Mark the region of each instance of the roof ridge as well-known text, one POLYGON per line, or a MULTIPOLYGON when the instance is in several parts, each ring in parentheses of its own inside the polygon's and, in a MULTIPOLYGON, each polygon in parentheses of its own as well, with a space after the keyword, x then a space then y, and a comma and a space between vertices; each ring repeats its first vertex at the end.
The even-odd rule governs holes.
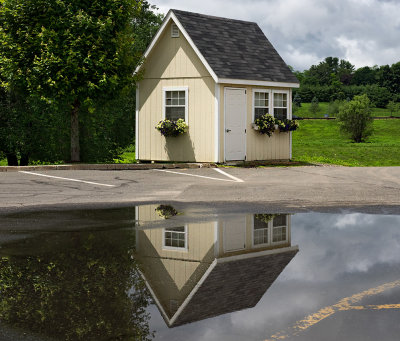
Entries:
POLYGON ((175 9, 171 9, 170 11, 174 12, 178 12, 188 14, 192 14, 208 18, 221 20, 225 20, 237 22, 248 23, 254 24, 258 26, 258 25, 256 22, 245 20, 228 18, 224 17, 210 15, 201 13, 186 11, 175 9))

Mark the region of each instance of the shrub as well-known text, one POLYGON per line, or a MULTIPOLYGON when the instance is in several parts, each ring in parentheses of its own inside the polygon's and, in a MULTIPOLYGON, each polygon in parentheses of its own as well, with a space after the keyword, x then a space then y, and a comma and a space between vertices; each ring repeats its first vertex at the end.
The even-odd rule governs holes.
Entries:
POLYGON ((318 113, 317 112, 321 109, 319 107, 319 103, 317 97, 313 97, 309 110, 310 113, 314 115, 318 113))
POLYGON ((349 102, 345 102, 339 111, 338 118, 341 130, 350 136, 353 141, 359 143, 365 141, 367 137, 372 134, 372 123, 373 121, 369 98, 365 94, 360 96, 355 96, 353 100, 349 102))
POLYGON ((183 119, 179 119, 176 121, 171 121, 166 119, 161 121, 160 121, 155 128, 156 129, 164 136, 167 137, 175 137, 187 132, 188 131, 188 127, 186 123, 183 119))
POLYGON ((400 111, 400 103, 397 103, 393 101, 391 101, 387 104, 387 108, 389 111, 391 116, 392 116, 400 111))
POLYGON ((334 100, 336 101, 331 102, 328 104, 327 113, 330 116, 337 116, 338 112, 339 114, 340 107, 342 103, 342 102, 338 100, 334 100))

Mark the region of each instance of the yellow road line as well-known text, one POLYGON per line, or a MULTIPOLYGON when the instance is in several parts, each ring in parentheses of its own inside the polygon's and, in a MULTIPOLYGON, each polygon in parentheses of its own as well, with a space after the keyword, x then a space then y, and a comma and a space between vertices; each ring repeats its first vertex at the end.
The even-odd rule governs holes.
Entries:
POLYGON ((307 329, 323 320, 339 311, 358 310, 365 310, 370 309, 374 310, 387 309, 400 309, 400 304, 372 305, 361 306, 353 305, 359 302, 364 298, 377 295, 396 287, 400 287, 400 279, 374 288, 369 289, 357 294, 342 299, 336 304, 321 309, 317 312, 306 317, 304 319, 297 322, 287 330, 279 332, 273 335, 265 341, 280 340, 288 338, 288 337, 297 335, 298 333, 307 329))

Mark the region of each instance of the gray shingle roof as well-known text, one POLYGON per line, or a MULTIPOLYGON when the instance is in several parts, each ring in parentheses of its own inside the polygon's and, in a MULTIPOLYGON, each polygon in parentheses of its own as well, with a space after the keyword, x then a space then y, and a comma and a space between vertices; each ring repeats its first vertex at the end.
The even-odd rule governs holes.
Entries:
POLYGON ((208 276, 204 282, 198 289, 188 304, 179 315, 175 322, 169 327, 174 327, 185 324, 255 306, 267 290, 296 254, 299 250, 293 250, 284 252, 222 263, 218 263, 208 276))
POLYGON ((299 83, 297 79, 272 45, 265 36, 260 28, 256 23, 211 16, 177 10, 173 9, 172 11, 178 19, 210 66, 219 78, 225 78, 280 82, 299 83))

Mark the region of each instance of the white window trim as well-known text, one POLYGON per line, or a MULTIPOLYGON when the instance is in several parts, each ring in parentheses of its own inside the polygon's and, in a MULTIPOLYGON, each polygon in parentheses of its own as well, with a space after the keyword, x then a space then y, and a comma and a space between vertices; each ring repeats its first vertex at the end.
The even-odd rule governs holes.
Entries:
POLYGON ((289 226, 289 219, 288 215, 284 215, 286 216, 286 223, 285 225, 273 226, 273 220, 275 219, 272 219, 271 224, 272 225, 271 232, 271 244, 275 245, 280 244, 284 244, 288 242, 289 226), (273 240, 274 233, 273 235, 274 229, 279 228, 280 228, 284 227, 286 228, 286 238, 287 239, 275 242, 273 240))
POLYGON ((252 242, 252 248, 256 248, 270 246, 272 242, 271 235, 272 228, 271 227, 272 223, 271 223, 273 219, 272 220, 268 222, 268 243, 256 244, 254 242, 254 222, 255 218, 253 213, 252 218, 252 234, 251 238, 252 242))
POLYGON ((268 93, 268 110, 271 115, 271 89, 267 89, 253 88, 252 91, 252 123, 254 123, 255 117, 255 93, 258 92, 264 93, 268 93))
POLYGON ((163 228, 162 231, 162 249, 168 251, 175 251, 184 252, 188 252, 188 237, 187 239, 188 234, 187 230, 187 226, 185 223, 184 227, 185 239, 185 247, 178 247, 166 246, 165 243, 165 236, 166 228, 163 228))
POLYGON ((163 87, 162 100, 162 109, 163 107, 162 117, 163 121, 166 117, 166 92, 169 91, 185 91, 185 121, 187 125, 188 123, 188 100, 189 102, 188 95, 188 86, 182 86, 178 87, 163 87))
POLYGON ((274 94, 286 94, 287 96, 287 107, 286 105, 287 113, 287 119, 291 119, 292 118, 290 100, 290 94, 289 90, 272 90, 271 99, 271 104, 270 102, 271 110, 271 114, 274 118, 274 94))

